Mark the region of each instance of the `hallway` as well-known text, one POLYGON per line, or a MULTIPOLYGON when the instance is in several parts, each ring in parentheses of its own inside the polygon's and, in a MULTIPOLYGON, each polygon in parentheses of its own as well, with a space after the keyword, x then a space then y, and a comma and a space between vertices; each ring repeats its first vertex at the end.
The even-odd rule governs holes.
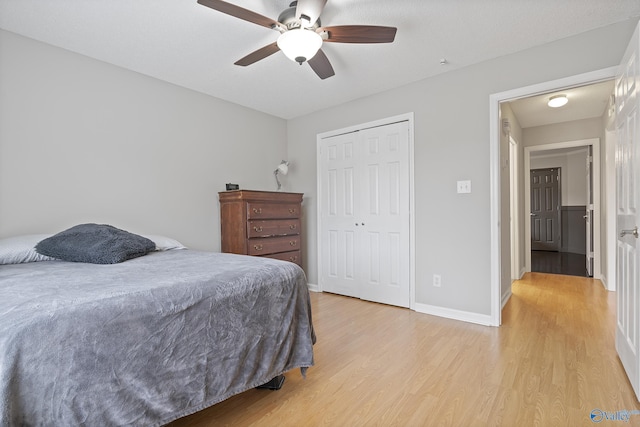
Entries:
POLYGON ((531 250, 531 271, 533 272, 568 275, 583 277, 589 277, 586 270, 586 255, 564 252, 542 251, 537 251, 531 250))

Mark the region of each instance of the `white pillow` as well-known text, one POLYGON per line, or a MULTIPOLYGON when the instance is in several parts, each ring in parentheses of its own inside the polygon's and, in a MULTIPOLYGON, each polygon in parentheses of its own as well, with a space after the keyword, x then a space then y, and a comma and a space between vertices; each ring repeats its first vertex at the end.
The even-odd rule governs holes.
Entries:
POLYGON ((55 260, 53 258, 37 253, 34 247, 35 247, 37 243, 51 236, 51 234, 33 234, 0 239, 0 265, 7 264, 14 264, 41 261, 55 260))
POLYGON ((156 245, 156 251, 164 251, 176 249, 186 249, 186 247, 176 240, 164 236, 158 235, 144 235, 147 239, 152 240, 156 245))

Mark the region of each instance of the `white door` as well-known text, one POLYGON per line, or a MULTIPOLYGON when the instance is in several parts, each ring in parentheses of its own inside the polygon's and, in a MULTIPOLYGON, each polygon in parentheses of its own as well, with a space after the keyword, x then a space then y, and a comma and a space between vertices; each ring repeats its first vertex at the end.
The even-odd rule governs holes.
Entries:
POLYGON ((320 147, 320 174, 321 186, 320 197, 321 235, 320 239, 322 260, 320 281, 323 290, 373 301, 406 307, 410 306, 409 251, 409 143, 407 122, 401 122, 322 139, 320 147))
POLYGON ((321 192, 319 203, 322 234, 320 238, 322 263, 321 267, 321 286, 324 291, 355 297, 359 297, 359 284, 356 277, 356 258, 359 254, 356 244, 360 221, 356 211, 359 207, 356 198, 356 151, 359 146, 359 132, 353 132, 321 140, 320 153, 321 158, 320 165, 321 192))
POLYGON ((409 166, 408 122, 402 122, 360 131, 360 144, 361 167, 359 192, 361 196, 359 213, 361 240, 362 268, 360 297, 367 300, 406 307, 410 306, 409 273, 409 166))
POLYGON ((617 131, 616 162, 617 226, 618 235, 616 260, 617 294, 616 349, 636 395, 640 399, 640 357, 639 340, 640 318, 640 282, 639 271, 640 263, 638 247, 638 230, 640 211, 638 205, 640 198, 640 95, 638 85, 640 81, 640 24, 636 29, 617 73, 615 90, 616 104, 616 127, 617 131))

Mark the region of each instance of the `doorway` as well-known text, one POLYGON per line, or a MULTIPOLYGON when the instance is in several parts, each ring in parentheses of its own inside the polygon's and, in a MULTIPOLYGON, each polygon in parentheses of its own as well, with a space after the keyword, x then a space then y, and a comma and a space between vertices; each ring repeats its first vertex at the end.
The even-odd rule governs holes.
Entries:
MULTIPOLYGON (((534 221, 525 224, 526 257, 525 262, 525 270, 600 278, 601 272, 601 254, 600 250, 601 234, 600 220, 601 216, 600 175, 600 140, 595 138, 524 147, 525 172, 530 174, 538 166, 552 164, 561 170, 558 213, 560 226, 558 246, 535 246, 534 242, 537 231, 534 227, 534 221), (536 253, 537 249, 556 251, 555 254, 536 253), (588 269, 592 264, 594 269, 588 269)), ((529 181, 525 181, 525 211, 534 215, 535 208, 532 204, 534 197, 534 190, 529 181)))
MULTIPOLYGON (((506 102, 565 89, 594 84, 614 79, 616 74, 617 66, 604 69, 507 91, 490 95, 490 170, 491 192, 491 230, 491 325, 501 325, 501 309, 509 298, 511 291, 511 256, 512 250, 509 241, 504 245, 502 236, 509 235, 510 222, 502 221, 504 215, 501 206, 509 205, 511 190, 507 179, 507 185, 501 177, 504 169, 507 147, 503 143, 503 123, 504 117, 501 116, 501 104, 506 102)), ((599 279, 603 276, 597 264, 594 268, 594 277, 599 279)), ((529 240, 523 237, 520 241, 520 247, 530 246, 529 240)), ((615 230, 611 230, 607 227, 604 231, 607 237, 615 235, 615 230)), ((522 250, 525 259, 528 251, 522 250)), ((523 262, 527 264, 524 260, 515 260, 514 262, 523 262)), ((522 197, 528 205, 527 197, 522 197)), ((525 225, 529 223, 527 217, 527 221, 522 221, 525 225)), ((527 209, 523 209, 523 213, 528 213, 527 209)), ((599 238, 598 232, 593 236, 599 238)))
POLYGON ((593 220, 595 207, 600 207, 600 203, 593 203, 594 194, 593 188, 599 189, 601 185, 593 185, 592 145, 585 145, 549 150, 530 152, 532 174, 540 168, 552 168, 545 171, 557 169, 559 173, 559 195, 547 188, 554 182, 546 178, 544 183, 536 185, 544 187, 545 200, 537 201, 542 195, 536 192, 535 183, 531 183, 531 265, 531 272, 538 272, 589 277, 593 276, 594 245, 593 220), (557 232, 551 235, 541 218, 548 220, 549 213, 553 213, 558 223, 557 232), (550 193, 558 198, 558 206, 541 206, 548 209, 546 214, 537 212, 540 208, 535 205, 547 203, 550 193), (540 238, 547 238, 546 243, 540 238), (539 236, 546 231, 545 235, 539 236))

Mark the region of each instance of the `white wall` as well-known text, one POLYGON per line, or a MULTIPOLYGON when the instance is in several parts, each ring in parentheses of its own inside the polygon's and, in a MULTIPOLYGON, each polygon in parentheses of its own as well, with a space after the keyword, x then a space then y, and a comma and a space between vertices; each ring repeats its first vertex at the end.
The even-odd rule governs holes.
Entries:
POLYGON ((225 190, 225 182, 239 183, 242 188, 274 190, 273 171, 282 158, 286 158, 286 121, 223 101, 4 31, 0 31, 0 237, 27 233, 56 232, 80 222, 108 223, 133 232, 169 235, 196 249, 220 250, 220 231, 217 192, 225 190))
MULTIPOLYGON (((637 22, 628 21, 458 70, 288 121, 289 159, 300 166, 291 179, 293 190, 306 193, 305 211, 308 246, 305 261, 310 282, 317 283, 318 278, 316 242, 316 171, 315 148, 316 134, 409 112, 415 113, 416 302, 445 308, 486 315, 490 315, 490 219, 489 98, 491 94, 609 67, 618 63, 637 22), (472 179, 472 194, 456 195, 456 180, 472 179), (442 274, 442 287, 431 287, 432 274, 442 274)), ((508 248, 502 252, 503 263, 508 269, 510 252, 508 248)), ((509 221, 501 221, 502 233, 509 233, 509 221)), ((507 151, 502 153, 502 163, 509 158, 507 151)), ((508 203, 508 194, 503 194, 502 203, 508 203)))

